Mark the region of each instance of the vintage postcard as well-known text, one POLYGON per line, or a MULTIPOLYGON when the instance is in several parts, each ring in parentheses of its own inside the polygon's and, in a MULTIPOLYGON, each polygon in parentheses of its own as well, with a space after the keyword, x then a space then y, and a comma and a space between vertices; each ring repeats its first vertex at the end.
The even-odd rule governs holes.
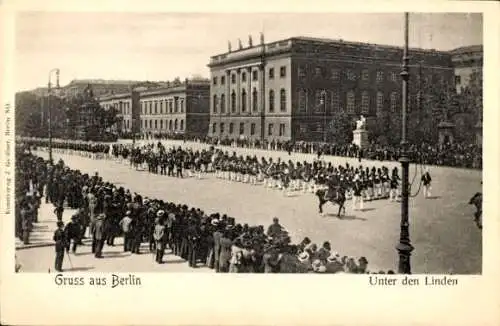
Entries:
POLYGON ((354 2, 347 5, 340 2, 200 2, 172 5, 155 2, 50 2, 46 4, 8 1, 1 5, 3 42, 2 47, 1 187, 2 239, 1 323, 18 325, 224 324, 385 325, 389 324, 496 325, 500 322, 498 271, 499 223, 497 200, 499 186, 498 165, 499 5, 493 2, 354 2))

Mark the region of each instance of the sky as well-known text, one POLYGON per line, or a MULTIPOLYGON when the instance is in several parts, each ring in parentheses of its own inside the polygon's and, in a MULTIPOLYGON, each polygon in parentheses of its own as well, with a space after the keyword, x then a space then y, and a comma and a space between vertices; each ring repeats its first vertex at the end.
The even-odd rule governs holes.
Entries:
MULTIPOLYGON (((21 12, 15 17, 15 83, 17 91, 46 86, 49 71, 54 68, 60 68, 60 85, 64 86, 74 79, 110 79, 164 81, 195 76, 209 77, 209 71, 207 65, 211 56, 227 52, 227 42, 231 41, 233 49, 237 49, 238 39, 246 46, 248 42, 248 35, 252 35, 254 44, 259 43, 259 33, 263 31, 266 43, 296 36, 303 36, 338 39, 402 46, 404 41, 403 34, 403 13, 381 13, 294 13, 284 14, 228 13, 221 14, 211 13, 196 14, 192 13, 163 13, 21 12)), ((466 45, 483 44, 483 14, 449 13, 410 13, 409 46, 440 50, 448 50, 466 45)))

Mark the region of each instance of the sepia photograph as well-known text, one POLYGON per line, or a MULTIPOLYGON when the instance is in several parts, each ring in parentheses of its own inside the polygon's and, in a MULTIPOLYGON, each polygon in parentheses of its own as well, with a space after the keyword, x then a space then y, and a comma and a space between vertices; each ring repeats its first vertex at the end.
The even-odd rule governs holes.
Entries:
MULTIPOLYGON (((449 285, 451 275, 482 275, 483 47, 483 13, 393 13, 206 13, 18 12, 15 21, 15 209, 15 271, 19 273, 56 273, 63 283, 71 272, 120 273, 119 283, 141 282, 130 273, 277 273, 334 274, 441 274, 425 278, 426 285, 449 285)), ((384 279, 372 276, 370 284, 384 279)))

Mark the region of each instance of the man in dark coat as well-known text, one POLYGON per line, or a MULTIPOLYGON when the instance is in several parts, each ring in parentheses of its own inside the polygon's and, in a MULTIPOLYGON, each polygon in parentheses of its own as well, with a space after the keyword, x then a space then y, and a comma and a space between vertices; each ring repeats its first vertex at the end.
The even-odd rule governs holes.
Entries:
POLYGON ((72 216, 71 220, 66 226, 64 230, 65 235, 66 239, 66 251, 68 252, 70 248, 71 242, 72 239, 73 241, 72 252, 75 253, 77 248, 77 246, 80 241, 81 230, 80 229, 80 224, 78 220, 80 218, 76 214, 72 216))
POLYGON ((64 255, 64 251, 66 247, 66 239, 64 229, 63 231, 64 223, 60 221, 58 222, 57 223, 57 228, 55 232, 54 231, 53 239, 55 242, 55 250, 56 254, 55 263, 55 270, 58 272, 62 272, 62 267, 64 255))
POLYGON ((102 258, 102 250, 104 245, 105 237, 105 218, 104 214, 100 214, 97 218, 94 225, 93 230, 93 250, 95 250, 95 257, 98 258, 102 258))

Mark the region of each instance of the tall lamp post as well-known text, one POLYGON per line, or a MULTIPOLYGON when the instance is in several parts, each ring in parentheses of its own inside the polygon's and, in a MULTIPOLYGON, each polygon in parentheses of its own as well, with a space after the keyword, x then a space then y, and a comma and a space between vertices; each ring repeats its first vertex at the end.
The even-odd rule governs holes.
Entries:
POLYGON ((52 152, 52 112, 50 103, 51 87, 51 79, 52 73, 56 72, 56 88, 59 89, 59 75, 60 71, 58 68, 54 68, 49 71, 48 84, 48 102, 47 100, 48 106, 48 138, 49 142, 48 144, 49 156, 49 160, 52 164, 53 161, 52 152))
POLYGON ((401 213, 400 236, 399 243, 396 247, 399 257, 398 273, 403 274, 411 274, 411 266, 410 261, 411 253, 414 249, 410 242, 409 225, 409 212, 408 208, 409 198, 409 184, 408 180, 409 172, 409 163, 410 161, 407 155, 407 118, 408 96, 409 70, 408 67, 409 60, 408 53, 408 35, 409 13, 404 13, 404 45, 403 62, 401 76, 403 81, 402 90, 402 125, 401 148, 401 155, 399 160, 402 167, 402 192, 401 213))

